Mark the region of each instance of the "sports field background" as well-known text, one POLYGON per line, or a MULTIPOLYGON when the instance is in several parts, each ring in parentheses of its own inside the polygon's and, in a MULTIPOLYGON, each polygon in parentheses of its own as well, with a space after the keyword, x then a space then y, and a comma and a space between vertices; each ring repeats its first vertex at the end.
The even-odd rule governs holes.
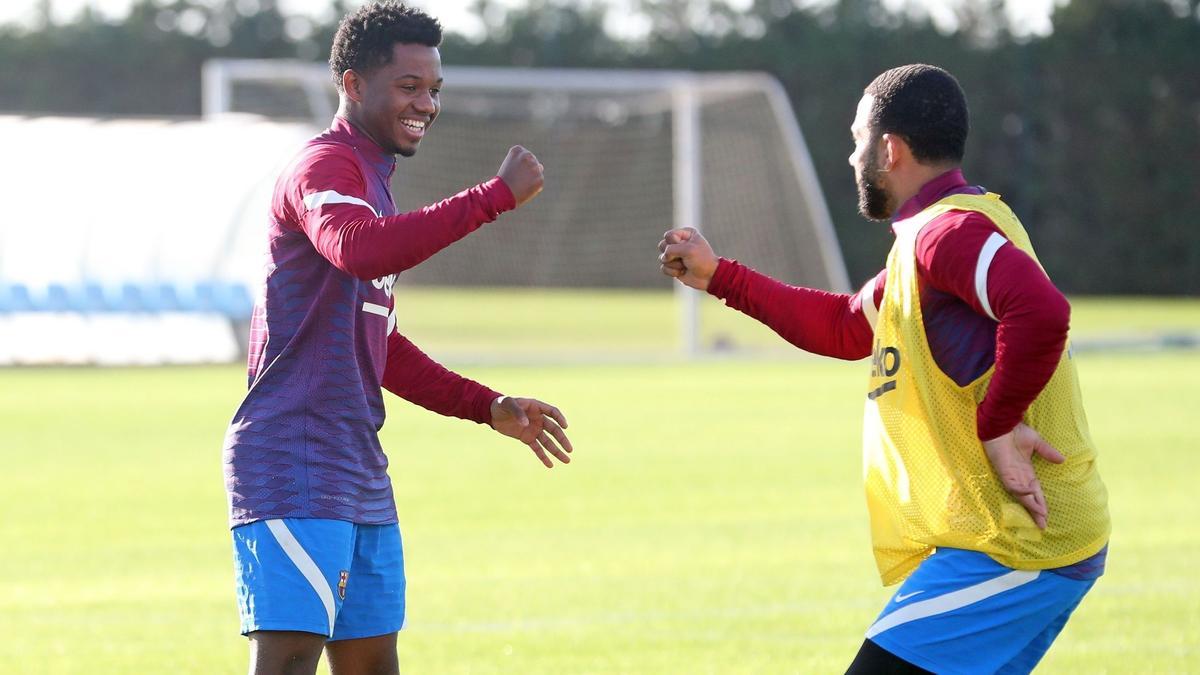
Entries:
MULTIPOLYGON (((499 292, 429 295, 401 290, 402 329, 466 373, 504 392, 542 397, 565 410, 577 451, 573 465, 546 471, 523 446, 470 423, 438 417, 391 397, 384 432, 405 540, 409 583, 409 624, 400 639, 404 673, 841 673, 889 592, 880 587, 872 565, 860 479, 859 436, 865 365, 810 358, 710 358, 699 362, 605 359, 531 366, 541 355, 579 351, 584 340, 564 327, 584 325, 602 347, 616 340, 670 350, 674 307, 666 294, 625 297, 546 294, 517 301, 499 292), (463 337, 452 318, 459 310, 493 320, 489 330, 463 337), (487 365, 488 345, 515 358, 520 365, 487 365)), ((222 432, 245 386, 242 367, 0 370, 0 635, 0 673, 241 673, 246 667, 246 642, 238 635, 219 456, 222 432)), ((1195 412, 1200 350, 1080 350, 1078 368, 1115 522, 1108 573, 1090 594, 1040 669, 1044 673, 1200 673, 1200 441, 1195 412)), ((1076 342, 1200 332, 1200 300, 1077 300, 1073 320, 1076 342)), ((728 335, 757 334, 735 320, 728 335)))

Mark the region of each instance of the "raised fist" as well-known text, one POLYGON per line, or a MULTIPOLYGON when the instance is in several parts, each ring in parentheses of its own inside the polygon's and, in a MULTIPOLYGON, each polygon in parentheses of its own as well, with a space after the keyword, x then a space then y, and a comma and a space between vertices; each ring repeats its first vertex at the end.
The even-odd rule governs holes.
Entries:
POLYGON ((510 149, 497 174, 505 183, 514 195, 517 207, 521 206, 533 198, 542 190, 544 182, 542 165, 533 153, 518 145, 510 149))
POLYGON ((718 266, 719 260, 708 241, 694 228, 686 227, 667 231, 658 245, 660 269, 663 273, 678 280, 685 285, 700 290, 706 290, 718 266))

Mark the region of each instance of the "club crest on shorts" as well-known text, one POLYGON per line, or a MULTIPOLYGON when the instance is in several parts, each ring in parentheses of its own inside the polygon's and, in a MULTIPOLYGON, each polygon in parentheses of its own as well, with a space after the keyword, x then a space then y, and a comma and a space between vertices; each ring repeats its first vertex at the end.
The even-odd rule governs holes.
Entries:
POLYGON ((349 571, 343 570, 339 572, 339 581, 337 587, 338 595, 341 600, 345 600, 346 591, 346 587, 349 575, 349 571))

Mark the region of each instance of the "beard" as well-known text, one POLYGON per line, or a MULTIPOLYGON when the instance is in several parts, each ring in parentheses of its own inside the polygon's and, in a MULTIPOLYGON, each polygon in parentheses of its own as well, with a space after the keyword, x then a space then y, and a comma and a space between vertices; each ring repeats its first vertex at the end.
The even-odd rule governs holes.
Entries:
POLYGON ((878 168, 878 151, 872 151, 864 160, 864 166, 858 173, 856 180, 858 191, 858 209, 863 216, 873 221, 886 221, 891 217, 893 210, 890 206, 887 192, 880 184, 880 172, 878 168))

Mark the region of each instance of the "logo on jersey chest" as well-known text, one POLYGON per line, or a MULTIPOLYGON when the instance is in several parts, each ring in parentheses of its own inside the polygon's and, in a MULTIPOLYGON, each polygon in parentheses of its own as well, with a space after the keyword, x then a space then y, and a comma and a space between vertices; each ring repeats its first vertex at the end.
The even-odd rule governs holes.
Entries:
MULTIPOLYGON (((872 363, 871 378, 886 378, 893 377, 898 373, 901 363, 901 354, 898 348, 894 346, 883 346, 877 341, 874 346, 872 354, 872 363)), ((874 400, 886 393, 895 389, 897 380, 893 379, 883 383, 867 394, 868 399, 874 400)))
MULTIPOLYGON (((387 318, 387 326, 385 335, 395 330, 397 319, 394 301, 390 309, 385 305, 364 301, 361 311, 387 318)), ((397 275, 393 274, 372 280, 371 283, 374 288, 384 291, 385 297, 391 298, 397 275)))

